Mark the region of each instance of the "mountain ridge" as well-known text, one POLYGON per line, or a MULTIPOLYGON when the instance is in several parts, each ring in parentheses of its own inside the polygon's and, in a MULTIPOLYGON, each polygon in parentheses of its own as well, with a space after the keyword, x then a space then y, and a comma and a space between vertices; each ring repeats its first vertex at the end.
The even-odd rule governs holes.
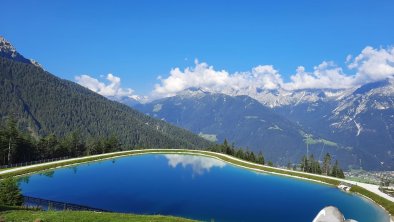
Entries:
POLYGON ((32 59, 28 59, 26 58, 17 51, 15 47, 2 36, 0 34, 0 57, 7 58, 16 61, 24 63, 29 64, 35 65, 36 67, 43 68, 41 64, 40 64, 36 61, 32 59))
MULTIPOLYGON (((313 89, 286 91, 280 96, 281 90, 266 90, 265 93, 270 93, 270 96, 275 95, 279 98, 286 98, 286 100, 277 102, 278 106, 271 106, 265 102, 257 101, 271 111, 297 125, 303 130, 319 138, 336 143, 353 153, 350 161, 344 161, 353 167, 369 169, 389 170, 394 168, 394 155, 392 151, 394 147, 394 81, 392 77, 387 79, 348 89, 339 90, 319 89, 313 89)), ((163 109, 163 104, 170 103, 176 104, 188 99, 190 103, 201 103, 200 99, 208 95, 225 95, 234 98, 238 96, 212 92, 207 89, 197 88, 187 88, 175 96, 156 100, 149 103, 133 105, 138 109, 153 116, 167 121, 190 130, 196 133, 202 133, 193 128, 190 120, 184 122, 168 119, 169 111, 162 113, 157 108, 163 109), (154 107, 147 108, 151 105, 156 106, 156 112, 152 112, 154 107), (175 102, 174 97, 180 100, 175 102)), ((195 108, 191 106, 183 109, 185 113, 192 112, 196 117, 195 108)), ((225 136, 221 135, 221 139, 226 138, 231 140, 231 135, 225 136)), ((216 132, 208 132, 208 136, 214 136, 216 132)), ((239 139, 234 139, 235 144, 244 145, 239 143, 239 139)), ((254 129, 244 129, 249 132, 254 129)), ((237 109, 244 109, 242 105, 237 109)), ((227 121, 231 121, 230 117, 227 121)))
POLYGON ((51 134, 62 136, 77 130, 79 135, 85 138, 91 138, 116 135, 125 148, 145 147, 156 148, 204 148, 213 144, 212 143, 183 129, 175 127, 163 121, 153 119, 125 105, 110 100, 76 83, 55 76, 39 67, 18 53, 13 46, 8 43, 2 45, 0 57, 0 98, 1 102, 0 107, 0 122, 4 122, 11 115, 18 120, 18 127, 36 137, 51 134))
POLYGON ((343 147, 339 145, 334 145, 323 138, 316 137, 306 132, 296 124, 276 114, 269 108, 264 106, 256 100, 247 96, 237 96, 233 97, 224 94, 207 92, 199 89, 188 89, 176 96, 161 99, 145 104, 138 104, 133 106, 138 110, 158 119, 161 119, 189 130, 195 133, 222 141, 225 139, 235 143, 235 145, 257 152, 263 152, 266 159, 273 161, 281 165, 286 165, 288 162, 295 163, 299 162, 302 156, 307 154, 307 140, 309 148, 309 154, 313 154, 317 157, 321 156, 322 144, 326 142, 326 150, 331 152, 335 156, 342 155, 341 162, 354 165, 358 163, 354 159, 350 160, 352 154, 343 147), (346 162, 344 157, 350 158, 346 162))

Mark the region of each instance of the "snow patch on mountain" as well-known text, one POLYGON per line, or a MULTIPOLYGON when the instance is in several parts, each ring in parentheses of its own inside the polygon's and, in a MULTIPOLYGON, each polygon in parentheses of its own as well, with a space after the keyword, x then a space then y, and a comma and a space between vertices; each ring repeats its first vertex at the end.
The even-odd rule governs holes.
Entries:
POLYGON ((155 104, 152 111, 154 112, 158 112, 162 109, 163 105, 161 104, 155 104))
POLYGON ((357 132, 356 136, 359 136, 362 130, 361 124, 357 123, 354 119, 353 121, 355 124, 357 128, 357 132))

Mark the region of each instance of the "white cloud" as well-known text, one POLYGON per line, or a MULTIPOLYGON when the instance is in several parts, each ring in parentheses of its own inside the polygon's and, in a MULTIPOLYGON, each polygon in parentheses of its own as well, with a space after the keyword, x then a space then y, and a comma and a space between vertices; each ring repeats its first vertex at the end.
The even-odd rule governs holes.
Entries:
POLYGON ((283 81, 281 76, 278 72, 272 65, 261 65, 257 66, 252 69, 252 74, 254 78, 251 79, 252 82, 259 85, 263 88, 268 89, 276 89, 283 85, 283 81))
POLYGON ((205 63, 200 63, 196 60, 194 68, 186 68, 183 72, 178 68, 172 69, 168 78, 159 77, 160 84, 156 84, 152 94, 154 98, 172 96, 179 92, 192 87, 197 87, 216 92, 221 92, 231 90, 241 91, 247 89, 259 87, 267 89, 274 89, 280 87, 283 83, 280 74, 271 65, 259 66, 253 68, 251 72, 236 73, 232 74, 224 70, 217 71, 212 67, 205 63))
POLYGON ((394 47, 389 47, 386 49, 382 48, 378 49, 375 49, 369 46, 363 49, 361 53, 352 60, 354 61, 348 62, 348 68, 353 69, 357 71, 355 78, 355 84, 362 84, 368 82, 380 80, 394 75, 394 47))
POLYGON ((165 79, 160 76, 158 78, 161 82, 161 84, 155 84, 154 95, 169 96, 175 95, 176 93, 188 88, 193 87, 200 87, 204 88, 225 86, 229 78, 229 73, 225 71, 218 71, 214 70, 212 66, 209 66, 205 63, 199 63, 196 60, 194 68, 186 68, 183 72, 179 68, 175 68, 170 71, 170 76, 165 79))
POLYGON ((310 88, 341 89, 355 87, 373 81, 377 81, 394 75, 394 47, 375 49, 368 46, 357 56, 348 55, 345 62, 350 70, 355 70, 355 74, 346 74, 343 69, 332 62, 328 61, 324 61, 320 64, 314 67, 312 72, 307 72, 303 66, 298 67, 295 74, 290 76, 290 81, 284 82, 280 73, 271 65, 260 65, 249 70, 251 71, 230 73, 225 70, 216 70, 211 66, 206 63, 195 62, 195 66, 184 69, 183 71, 179 68, 173 68, 170 72, 167 78, 161 76, 157 78, 160 83, 156 84, 152 94, 152 99, 176 95, 176 94, 181 91, 191 87, 198 87, 213 92, 219 92, 226 93, 235 91, 239 94, 243 94, 247 95, 259 89, 264 89, 269 90, 281 88, 289 90, 310 88))
POLYGON ((84 75, 76 76, 75 79, 77 83, 91 90, 104 96, 122 97, 125 96, 132 98, 136 97, 133 94, 134 90, 133 90, 129 88, 121 88, 121 79, 118 77, 110 73, 106 76, 106 80, 108 80, 108 84, 99 81, 99 80, 92 77, 88 75, 84 75))
POLYGON ((285 84, 284 83, 284 88, 291 90, 294 89, 319 88, 322 89, 339 89, 348 88, 353 86, 353 82, 354 76, 349 76, 343 73, 342 68, 338 67, 332 62, 327 62, 325 61, 319 65, 314 67, 314 72, 306 72, 303 66, 298 67, 295 74, 290 77, 291 81, 285 84))
POLYGON ((261 90, 268 90, 281 89, 290 90, 311 88, 340 89, 355 87, 366 83, 383 79, 394 75, 394 47, 380 48, 377 50, 367 45, 358 56, 348 55, 345 61, 346 67, 354 73, 350 74, 345 73, 344 69, 330 61, 324 61, 320 64, 314 67, 312 71, 307 71, 303 66, 299 66, 294 74, 290 76, 289 81, 285 82, 279 72, 275 69, 273 65, 261 65, 254 67, 248 71, 231 73, 225 70, 218 70, 204 62, 200 63, 196 59, 194 67, 189 67, 183 70, 179 68, 174 68, 170 71, 168 76, 157 76, 158 85, 156 84, 149 98, 133 95, 134 91, 129 88, 121 88, 121 79, 109 73, 106 77, 107 82, 103 82, 88 75, 81 75, 75 77, 76 82, 104 96, 121 97, 126 96, 144 101, 166 97, 175 95, 184 90, 193 87, 201 88, 207 91, 229 94, 244 95, 254 95, 261 90))

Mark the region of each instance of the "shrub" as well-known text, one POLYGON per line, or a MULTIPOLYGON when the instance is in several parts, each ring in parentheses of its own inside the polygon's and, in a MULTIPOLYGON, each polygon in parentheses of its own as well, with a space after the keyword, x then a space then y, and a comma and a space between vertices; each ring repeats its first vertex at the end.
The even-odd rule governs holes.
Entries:
POLYGON ((0 205, 19 206, 23 205, 23 198, 16 179, 12 177, 8 177, 0 181, 0 205))

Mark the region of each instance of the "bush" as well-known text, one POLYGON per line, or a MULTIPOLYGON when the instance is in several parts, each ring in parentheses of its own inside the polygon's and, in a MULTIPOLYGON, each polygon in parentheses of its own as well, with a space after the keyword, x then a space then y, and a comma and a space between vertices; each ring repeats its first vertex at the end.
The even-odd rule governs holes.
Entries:
POLYGON ((23 198, 16 179, 12 177, 8 177, 0 181, 0 205, 19 206, 23 205, 23 198))

